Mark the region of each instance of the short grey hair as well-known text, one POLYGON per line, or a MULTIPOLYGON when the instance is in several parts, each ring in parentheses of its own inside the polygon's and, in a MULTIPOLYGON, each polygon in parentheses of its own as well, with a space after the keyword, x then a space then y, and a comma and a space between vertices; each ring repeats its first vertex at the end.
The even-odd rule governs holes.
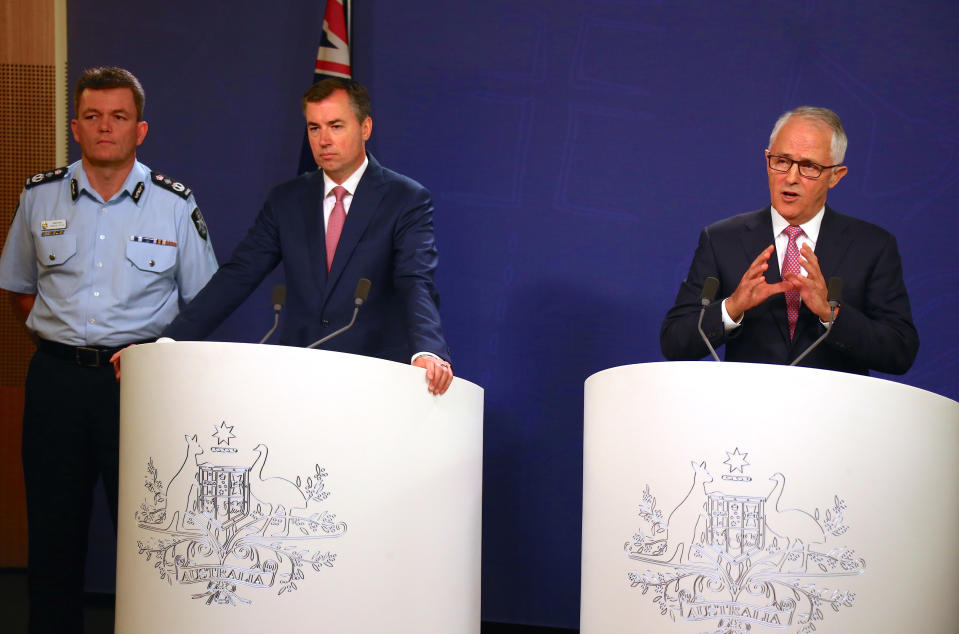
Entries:
POLYGON ((769 148, 773 145, 774 140, 785 123, 793 116, 804 118, 826 126, 832 131, 830 150, 832 163, 839 165, 843 162, 848 144, 848 140, 838 115, 830 109, 820 107, 802 106, 788 111, 779 117, 772 130, 769 141, 769 148))

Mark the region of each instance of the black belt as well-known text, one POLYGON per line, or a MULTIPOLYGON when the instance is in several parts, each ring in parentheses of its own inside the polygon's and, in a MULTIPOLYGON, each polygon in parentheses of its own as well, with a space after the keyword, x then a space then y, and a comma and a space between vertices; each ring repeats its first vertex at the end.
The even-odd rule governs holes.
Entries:
MULTIPOLYGON (((112 356, 129 345, 112 348, 93 346, 73 346, 43 339, 38 339, 38 348, 45 353, 62 359, 74 362, 79 366, 86 367, 97 367, 108 365, 112 356)), ((135 342, 139 344, 148 342, 135 342)))

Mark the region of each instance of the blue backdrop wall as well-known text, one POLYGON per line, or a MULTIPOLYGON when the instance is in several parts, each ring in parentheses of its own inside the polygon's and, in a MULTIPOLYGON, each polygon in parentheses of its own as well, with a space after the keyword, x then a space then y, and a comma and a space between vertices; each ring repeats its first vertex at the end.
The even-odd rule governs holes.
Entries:
MULTIPOLYGON (((481 2, 355 0, 354 75, 371 89, 375 121, 371 150, 381 162, 422 182, 433 190, 441 264, 442 312, 458 375, 486 388, 484 503, 483 616, 491 620, 575 627, 578 621, 583 380, 609 366, 661 360, 657 330, 688 265, 702 225, 768 203, 762 152, 772 123, 782 111, 801 104, 826 105, 841 114, 850 139, 849 174, 829 199, 838 210, 876 222, 897 234, 922 345, 914 369, 896 380, 959 399, 956 339, 947 327, 959 312, 959 273, 953 263, 959 221, 956 214, 959 95, 959 4, 948 1, 912 2, 666 2, 627 0, 488 0, 481 2)), ((303 124, 297 100, 309 82, 322 21, 323 1, 114 3, 70 0, 68 20, 70 79, 90 65, 117 64, 132 69, 145 84, 150 131, 139 158, 194 187, 222 261, 245 232, 270 186, 295 175, 303 124)), ((270 326, 269 294, 275 275, 214 335, 217 340, 254 341, 270 326)))

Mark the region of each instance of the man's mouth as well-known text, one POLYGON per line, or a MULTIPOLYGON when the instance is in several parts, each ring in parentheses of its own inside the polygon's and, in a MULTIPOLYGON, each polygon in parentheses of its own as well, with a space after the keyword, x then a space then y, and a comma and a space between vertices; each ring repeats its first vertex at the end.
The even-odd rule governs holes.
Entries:
POLYGON ((784 191, 780 193, 784 201, 789 202, 795 201, 799 198, 799 194, 795 192, 788 191, 784 191))

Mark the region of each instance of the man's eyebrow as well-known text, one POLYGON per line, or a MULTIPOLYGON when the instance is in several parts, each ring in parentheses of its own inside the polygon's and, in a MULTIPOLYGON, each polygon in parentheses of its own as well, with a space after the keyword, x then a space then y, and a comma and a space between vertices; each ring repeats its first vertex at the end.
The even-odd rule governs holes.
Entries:
POLYGON ((777 156, 785 157, 797 162, 810 162, 820 164, 820 161, 812 158, 806 157, 796 157, 790 153, 778 153, 777 156))
MULTIPOLYGON (((94 114, 103 114, 103 111, 98 108, 94 107, 87 107, 81 111, 81 115, 94 114)), ((109 111, 110 115, 120 114, 131 115, 132 111, 125 108, 117 108, 109 111)))
MULTIPOLYGON (((330 125, 338 123, 343 123, 344 120, 340 118, 336 119, 330 120, 326 122, 325 121, 326 125, 330 125)), ((323 125, 323 122, 315 121, 311 120, 307 120, 307 125, 323 125)))

